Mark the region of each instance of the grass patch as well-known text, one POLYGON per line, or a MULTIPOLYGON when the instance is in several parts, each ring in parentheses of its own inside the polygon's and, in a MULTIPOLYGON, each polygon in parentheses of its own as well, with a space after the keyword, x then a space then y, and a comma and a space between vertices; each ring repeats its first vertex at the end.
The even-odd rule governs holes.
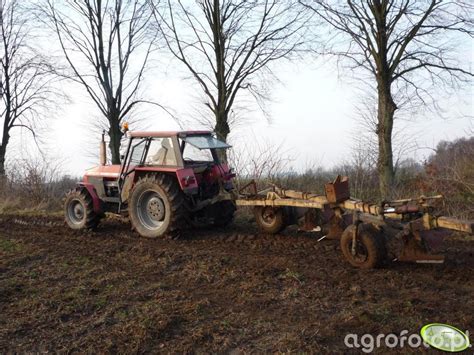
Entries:
POLYGON ((285 271, 286 272, 281 273, 278 277, 280 279, 290 280, 294 280, 298 282, 299 284, 303 284, 304 282, 304 276, 298 272, 294 271, 291 270, 287 268, 285 271))
POLYGON ((10 253, 17 252, 21 250, 22 248, 20 244, 16 242, 5 238, 6 237, 0 236, 0 250, 1 252, 10 253))

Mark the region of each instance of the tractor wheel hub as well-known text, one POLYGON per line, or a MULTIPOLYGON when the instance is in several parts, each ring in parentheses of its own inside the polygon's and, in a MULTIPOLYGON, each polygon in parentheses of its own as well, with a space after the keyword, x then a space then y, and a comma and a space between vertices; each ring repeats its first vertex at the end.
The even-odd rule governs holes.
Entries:
POLYGON ((157 221, 161 221, 164 219, 165 215, 165 207, 163 202, 159 197, 155 196, 155 197, 150 198, 147 205, 147 210, 149 215, 153 220, 157 221))
POLYGON ((82 205, 78 203, 78 204, 75 205, 74 209, 74 213, 77 218, 81 219, 83 217, 84 211, 82 205))

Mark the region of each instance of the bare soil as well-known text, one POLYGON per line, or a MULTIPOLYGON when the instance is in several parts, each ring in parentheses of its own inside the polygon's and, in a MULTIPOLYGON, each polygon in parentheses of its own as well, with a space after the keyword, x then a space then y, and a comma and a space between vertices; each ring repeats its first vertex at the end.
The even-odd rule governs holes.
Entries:
MULTIPOLYGON (((457 237, 446 240, 443 247, 447 260, 444 265, 425 265, 392 263, 381 269, 364 271, 354 269, 343 260, 337 241, 325 240, 317 243, 318 234, 299 234, 293 228, 277 236, 261 235, 245 215, 227 229, 200 229, 186 231, 180 240, 167 239, 151 240, 139 238, 124 221, 112 219, 105 220, 96 232, 75 232, 64 226, 60 217, 34 217, 0 216, 0 353, 23 352, 200 352, 309 352, 340 353, 349 351, 344 344, 344 336, 349 333, 363 334, 400 333, 403 329, 416 334, 425 323, 438 322, 451 324, 474 333, 474 241, 472 237, 457 237)), ((402 351, 383 347, 379 353, 402 351)))

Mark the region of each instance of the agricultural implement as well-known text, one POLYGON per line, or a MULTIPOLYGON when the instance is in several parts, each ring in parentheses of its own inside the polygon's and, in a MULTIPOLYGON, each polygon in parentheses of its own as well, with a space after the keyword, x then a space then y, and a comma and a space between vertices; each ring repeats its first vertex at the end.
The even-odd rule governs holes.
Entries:
POLYGON ((291 190, 286 190, 274 185, 262 191, 257 191, 256 183, 253 181, 242 188, 236 201, 238 206, 253 206, 256 223, 262 232, 273 234, 281 232, 286 226, 298 223, 302 218, 304 222, 302 229, 306 231, 322 231, 326 238, 339 239, 343 255, 353 266, 361 268, 376 268, 388 259, 388 253, 393 254, 400 261, 439 263, 444 262, 444 256, 433 253, 444 237, 453 231, 472 234, 474 229, 474 221, 466 221, 437 215, 432 202, 443 198, 442 196, 424 197, 392 201, 385 201, 379 204, 367 203, 350 197, 348 177, 338 177, 331 183, 325 184, 325 196, 291 190))

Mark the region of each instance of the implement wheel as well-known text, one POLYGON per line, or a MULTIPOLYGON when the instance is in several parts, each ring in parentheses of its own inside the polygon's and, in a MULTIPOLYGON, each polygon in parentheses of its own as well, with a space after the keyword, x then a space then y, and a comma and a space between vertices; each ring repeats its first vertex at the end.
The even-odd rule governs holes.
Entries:
POLYGON ((133 188, 129 202, 129 216, 133 227, 141 236, 149 238, 156 238, 175 231, 181 227, 184 221, 184 201, 182 193, 176 180, 166 175, 157 175, 155 176, 147 176, 139 180, 133 188))
POLYGON ((267 206, 258 206, 254 208, 254 214, 256 222, 260 230, 265 233, 272 234, 276 234, 284 230, 287 225, 286 218, 285 214, 283 209, 279 208, 275 208, 267 206))
POLYGON ((65 220, 69 227, 73 229, 95 229, 97 226, 102 216, 94 212, 92 198, 89 193, 85 188, 76 188, 76 189, 69 191, 66 195, 64 206, 65 220))
POLYGON ((355 246, 353 236, 357 227, 355 225, 351 225, 344 230, 340 240, 340 244, 344 257, 348 260, 350 264, 358 268, 365 269, 375 268, 381 266, 386 257, 386 249, 383 235, 374 227, 370 224, 362 224, 358 226, 358 232, 355 241, 355 246))

